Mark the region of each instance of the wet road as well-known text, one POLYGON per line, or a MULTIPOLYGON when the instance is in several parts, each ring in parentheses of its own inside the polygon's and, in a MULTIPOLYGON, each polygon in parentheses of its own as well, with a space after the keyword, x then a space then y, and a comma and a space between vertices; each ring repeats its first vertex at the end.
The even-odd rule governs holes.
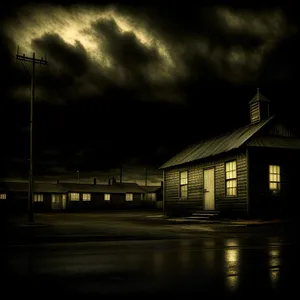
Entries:
POLYGON ((126 295, 142 297, 163 295, 179 297, 188 293, 200 297, 207 295, 225 298, 236 295, 245 297, 249 296, 254 297, 280 295, 289 295, 296 290, 297 281, 298 255, 296 245, 285 239, 273 236, 261 238, 243 237, 234 238, 216 237, 170 240, 98 242, 94 243, 74 243, 21 246, 14 246, 7 248, 3 256, 5 263, 5 279, 1 281, 4 288, 1 292, 8 292, 10 297, 19 296, 25 297, 30 295, 35 298, 70 296, 105 296, 126 295))

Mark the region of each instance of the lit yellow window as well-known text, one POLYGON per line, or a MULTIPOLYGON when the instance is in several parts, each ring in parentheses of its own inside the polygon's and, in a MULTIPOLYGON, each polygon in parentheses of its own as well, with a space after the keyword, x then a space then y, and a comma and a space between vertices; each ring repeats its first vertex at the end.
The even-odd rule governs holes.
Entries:
POLYGON ((70 193, 70 200, 73 201, 80 201, 80 194, 78 193, 70 193))
POLYGON ((183 200, 187 199, 188 195, 188 173, 187 171, 184 171, 180 172, 180 198, 183 200))
POLYGON ((82 196, 82 200, 85 201, 91 201, 91 194, 89 193, 83 193, 82 196))
POLYGON ((34 202, 43 202, 43 194, 35 194, 34 197, 34 202))
POLYGON ((225 166, 225 170, 226 176, 225 175, 226 185, 226 196, 237 196, 237 166, 236 161, 230 161, 232 162, 227 162, 225 166))
POLYGON ((274 193, 279 193, 281 188, 280 167, 281 166, 275 165, 269 165, 269 189, 274 193))

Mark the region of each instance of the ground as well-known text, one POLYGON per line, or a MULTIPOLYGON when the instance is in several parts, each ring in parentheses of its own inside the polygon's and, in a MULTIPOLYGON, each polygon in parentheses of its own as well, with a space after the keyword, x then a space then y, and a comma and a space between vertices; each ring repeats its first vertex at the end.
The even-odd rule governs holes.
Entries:
POLYGON ((8 292, 11 297, 18 296, 35 298, 56 297, 57 295, 86 297, 131 296, 143 297, 164 295, 177 297, 188 294, 194 294, 226 297, 241 296, 258 297, 265 293, 268 297, 290 293, 297 289, 294 274, 297 270, 297 239, 291 224, 263 224, 253 227, 230 224, 217 224, 187 223, 180 219, 169 221, 152 212, 121 212, 119 213, 85 214, 36 214, 36 223, 44 226, 29 227, 19 219, 14 220, 14 225, 8 227, 7 237, 2 257, 4 279, 2 280, 3 292, 8 292))
POLYGON ((35 226, 28 225, 26 222, 26 216, 11 219, 7 237, 9 243, 24 243, 38 241, 38 242, 61 241, 91 240, 140 239, 164 239, 213 235, 233 236, 238 232, 262 234, 265 232, 268 234, 277 234, 285 228, 276 223, 252 222, 252 223, 241 221, 219 223, 202 221, 203 222, 187 220, 183 218, 165 218, 161 213, 153 211, 147 211, 143 212, 115 212, 93 213, 59 213, 35 214, 35 226), (256 228, 249 229, 246 225, 261 225, 256 228), (264 228, 263 232, 260 228, 264 228))

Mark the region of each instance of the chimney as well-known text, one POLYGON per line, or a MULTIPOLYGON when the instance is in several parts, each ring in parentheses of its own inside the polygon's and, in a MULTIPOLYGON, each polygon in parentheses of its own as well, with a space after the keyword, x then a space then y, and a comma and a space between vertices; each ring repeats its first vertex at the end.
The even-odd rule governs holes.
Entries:
POLYGON ((58 185, 60 183, 58 179, 57 182, 58 185))
POLYGON ((95 177, 94 179, 94 185, 98 184, 97 183, 97 179, 95 177))
POLYGON ((108 181, 108 185, 111 185, 111 179, 109 177, 108 181))
POLYGON ((250 107, 250 120, 251 124, 254 124, 264 120, 270 117, 270 113, 269 106, 270 101, 264 96, 259 92, 259 88, 257 88, 257 92, 256 94, 249 103, 250 107))

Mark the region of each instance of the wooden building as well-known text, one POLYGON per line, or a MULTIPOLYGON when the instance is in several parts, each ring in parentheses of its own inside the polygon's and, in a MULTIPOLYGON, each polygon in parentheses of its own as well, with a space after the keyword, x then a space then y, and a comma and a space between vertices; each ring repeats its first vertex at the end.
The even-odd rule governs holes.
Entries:
POLYGON ((231 217, 258 217, 263 218, 289 215, 295 210, 298 192, 296 188, 300 178, 299 170, 300 141, 278 117, 269 115, 269 100, 258 91, 250 102, 250 124, 246 126, 220 136, 202 141, 189 147, 162 165, 164 185, 164 213, 170 215, 215 215, 231 217))
POLYGON ((145 192, 142 197, 142 206, 145 208, 162 208, 163 192, 162 194, 163 188, 163 184, 162 182, 160 186, 141 186, 141 187, 145 192))
MULTIPOLYGON (((59 211, 73 211, 115 209, 128 209, 141 207, 141 202, 145 194, 145 190, 135 183, 125 183, 97 184, 95 180, 93 184, 67 183, 58 182, 54 183, 34 183, 34 209, 36 212, 59 211)), ((0 185, 0 200, 3 207, 5 206, 8 211, 17 213, 26 211, 28 206, 28 182, 2 182, 0 185)))

